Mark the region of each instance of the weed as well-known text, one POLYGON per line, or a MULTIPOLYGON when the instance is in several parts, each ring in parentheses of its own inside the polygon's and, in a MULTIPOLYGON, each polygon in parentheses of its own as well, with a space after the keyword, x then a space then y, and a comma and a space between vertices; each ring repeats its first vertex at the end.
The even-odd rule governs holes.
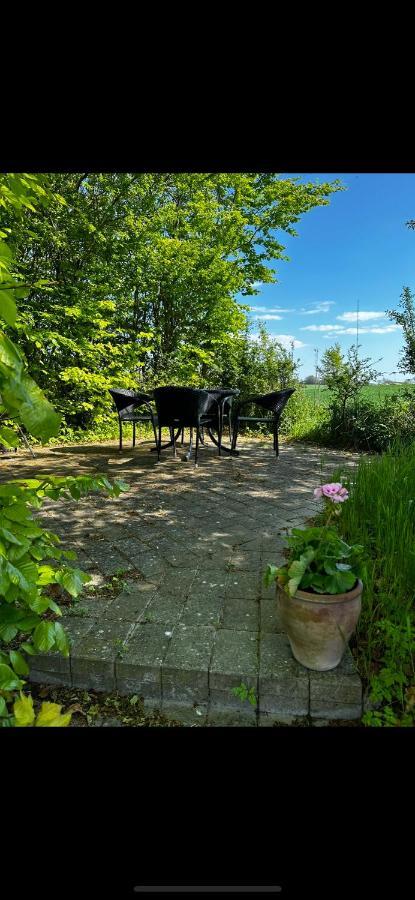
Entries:
POLYGON ((242 682, 240 685, 232 689, 234 696, 238 697, 243 701, 247 700, 251 705, 256 707, 257 703, 257 697, 254 687, 248 688, 246 684, 242 682))

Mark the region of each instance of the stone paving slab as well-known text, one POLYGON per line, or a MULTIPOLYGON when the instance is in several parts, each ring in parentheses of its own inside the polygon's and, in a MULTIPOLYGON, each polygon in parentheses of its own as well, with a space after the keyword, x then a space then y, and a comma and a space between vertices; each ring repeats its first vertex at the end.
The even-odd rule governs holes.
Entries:
POLYGON ((283 442, 278 460, 269 441, 242 439, 240 457, 219 457, 212 446, 201 447, 198 469, 166 452, 158 464, 148 442, 118 453, 116 443, 36 450, 35 460, 22 450, 1 472, 2 479, 47 474, 75 474, 99 472, 128 481, 130 490, 115 500, 97 494, 81 502, 47 501, 38 518, 62 538, 66 546, 79 553, 79 564, 93 576, 78 603, 64 613, 64 625, 73 642, 69 660, 57 654, 42 654, 30 660, 32 680, 143 695, 145 703, 192 725, 265 726, 302 720, 320 721, 360 717, 362 702, 360 677, 352 666, 350 653, 336 670, 326 673, 311 672, 294 661, 277 610, 274 587, 266 588, 262 580, 267 563, 281 564, 285 537, 292 526, 301 525, 320 508, 312 490, 341 465, 354 466, 358 456, 283 442), (256 708, 233 693, 243 683, 257 698, 256 708))

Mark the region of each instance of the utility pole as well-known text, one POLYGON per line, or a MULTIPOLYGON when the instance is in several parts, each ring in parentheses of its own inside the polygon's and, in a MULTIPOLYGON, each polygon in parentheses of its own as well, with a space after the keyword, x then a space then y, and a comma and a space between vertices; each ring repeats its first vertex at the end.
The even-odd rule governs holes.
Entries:
POLYGON ((318 378, 318 362, 319 352, 318 348, 314 348, 315 356, 315 376, 316 380, 315 384, 314 401, 314 405, 316 405, 317 388, 318 378))
POLYGON ((356 316, 356 358, 358 357, 359 337, 359 299, 357 299, 356 316))

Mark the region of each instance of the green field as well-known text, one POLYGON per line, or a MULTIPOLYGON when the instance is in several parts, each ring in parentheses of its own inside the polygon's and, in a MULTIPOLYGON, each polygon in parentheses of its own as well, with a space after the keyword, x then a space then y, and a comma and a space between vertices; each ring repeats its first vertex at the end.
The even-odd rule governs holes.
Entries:
MULTIPOLYGON (((398 383, 394 384, 377 384, 369 385, 362 389, 359 396, 369 400, 374 403, 381 403, 389 396, 395 395, 411 385, 403 383, 398 383)), ((323 385, 303 385, 302 387, 310 397, 315 398, 317 404, 328 405, 330 395, 330 391, 323 385)))

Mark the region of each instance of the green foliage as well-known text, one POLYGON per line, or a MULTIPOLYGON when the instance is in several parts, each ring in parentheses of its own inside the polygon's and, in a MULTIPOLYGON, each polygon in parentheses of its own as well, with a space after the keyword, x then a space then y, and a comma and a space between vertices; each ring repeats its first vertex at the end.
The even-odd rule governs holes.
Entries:
MULTIPOLYGON (((24 426, 27 431, 42 441, 46 441, 59 430, 60 418, 36 383, 28 375, 26 361, 21 351, 5 334, 0 331, 0 419, 12 419, 24 426)), ((15 300, 26 295, 27 287, 14 272, 15 264, 13 251, 5 239, 10 240, 11 229, 4 226, 0 229, 0 317, 8 326, 17 327, 17 310, 15 300)), ((33 175, 0 175, 0 211, 22 217, 25 208, 35 211, 35 204, 43 203, 51 197, 33 175)), ((0 436, 5 446, 15 446, 18 440, 11 429, 2 426, 0 436)))
POLYGON ((396 323, 402 327, 404 342, 404 346, 398 366, 401 371, 415 376, 415 316, 414 297, 408 287, 404 287, 402 292, 398 310, 387 311, 387 315, 396 323))
POLYGON ((257 698, 254 687, 248 688, 247 685, 244 683, 242 681, 240 685, 232 689, 232 693, 237 697, 243 701, 247 700, 252 706, 256 707, 257 703, 257 698))
MULTIPOLYGON (((66 562, 76 558, 74 552, 61 549, 59 537, 36 524, 35 514, 47 499, 62 500, 80 499, 91 491, 103 490, 110 496, 116 497, 129 486, 117 479, 112 483, 103 475, 73 477, 51 476, 21 480, 0 485, 0 648, 4 644, 5 650, 0 650, 0 698, 10 701, 7 695, 21 689, 25 682, 20 676, 29 674, 25 656, 54 650, 69 656, 69 644, 64 630, 58 619, 63 614, 50 589, 54 585, 58 585, 64 594, 77 599, 90 576, 66 562)), ((10 722, 2 717, 0 723, 10 722)))
MULTIPOLYGON (((0 485, 0 648, 0 688, 0 726, 33 724, 34 716, 31 699, 21 694, 10 713, 9 706, 25 683, 21 676, 27 675, 29 671, 25 655, 56 650, 68 657, 69 645, 63 627, 57 620, 63 613, 50 592, 51 586, 58 585, 73 598, 78 596, 89 576, 78 569, 67 565, 66 560, 76 558, 74 553, 61 549, 59 537, 36 524, 34 512, 40 508, 46 499, 79 499, 91 490, 103 490, 114 497, 129 487, 119 480, 113 484, 103 475, 73 477, 51 477, 25 479, 0 485)), ((3 411, 25 427, 29 433, 43 440, 57 434, 60 419, 37 385, 27 374, 25 360, 19 348, 4 334, 0 334, 0 387, 3 411)), ((19 215, 25 206, 34 212, 36 201, 50 201, 50 196, 34 176, 0 176, 0 208, 19 215)), ((16 310, 13 295, 22 296, 21 285, 12 275, 13 255, 7 243, 0 241, 0 304, 0 313, 7 324, 16 325, 16 310)), ((35 723, 39 726, 61 726, 69 724, 70 716, 60 716, 60 709, 54 704, 43 704, 35 723)), ((1 436, 8 443, 14 438, 7 428, 2 427, 1 436)), ((10 237, 11 229, 0 231, 1 238, 10 237)))
POLYGON ((36 716, 33 706, 33 701, 31 696, 26 696, 21 693, 20 698, 15 701, 13 705, 14 723, 16 727, 26 727, 30 726, 39 727, 64 727, 68 726, 71 720, 71 713, 61 714, 62 706, 58 704, 49 702, 42 702, 40 710, 36 716))
POLYGON ((346 359, 342 354, 339 343, 327 349, 324 354, 318 371, 322 381, 330 391, 330 405, 331 417, 330 428, 333 435, 341 428, 344 432, 347 408, 351 401, 356 404, 360 391, 377 377, 380 373, 373 369, 369 358, 359 358, 358 352, 359 348, 357 344, 349 348, 346 359))
POLYGON ((356 580, 364 575, 363 546, 359 544, 349 545, 342 540, 334 526, 322 525, 324 526, 301 529, 292 528, 291 535, 286 539, 289 550, 289 562, 280 568, 268 564, 264 579, 267 586, 276 580, 293 596, 298 589, 323 594, 337 594, 349 591, 355 586, 356 580))
MULTIPOLYGON (((273 174, 237 173, 109 173, 43 175, 42 186, 52 196, 48 204, 23 213, 15 224, 13 243, 20 274, 30 289, 13 328, 17 331, 32 375, 64 417, 66 428, 99 430, 110 406, 108 386, 150 387, 169 382, 199 385, 220 382, 244 387, 244 361, 248 357, 255 369, 254 351, 250 357, 245 300, 258 293, 255 282, 275 282, 274 261, 284 257, 284 248, 275 235, 278 230, 295 235, 294 226, 301 216, 313 207, 328 204, 331 193, 341 189, 339 184, 305 184, 273 174)), ((267 378, 272 390, 272 367, 269 353, 267 378)))
POLYGON ((291 399, 281 429, 283 434, 286 430, 290 437, 314 441, 323 446, 341 447, 377 453, 385 451, 397 441, 401 443, 409 444, 415 440, 415 391, 412 385, 370 385, 361 389, 358 400, 346 407, 343 421, 330 413, 331 394, 324 388, 318 390, 317 403, 314 398, 314 388, 304 391, 300 398, 297 390, 291 399))
POLYGON ((376 708, 367 711, 364 722, 373 725, 402 725, 415 723, 414 706, 415 682, 414 664, 415 650, 414 591, 415 579, 415 497, 414 493, 415 443, 409 446, 397 445, 380 456, 362 459, 352 476, 344 474, 344 481, 349 480, 350 499, 342 510, 341 527, 343 539, 364 544, 368 552, 367 572, 362 600, 362 611, 357 630, 357 649, 359 668, 369 684, 370 701, 376 708))

